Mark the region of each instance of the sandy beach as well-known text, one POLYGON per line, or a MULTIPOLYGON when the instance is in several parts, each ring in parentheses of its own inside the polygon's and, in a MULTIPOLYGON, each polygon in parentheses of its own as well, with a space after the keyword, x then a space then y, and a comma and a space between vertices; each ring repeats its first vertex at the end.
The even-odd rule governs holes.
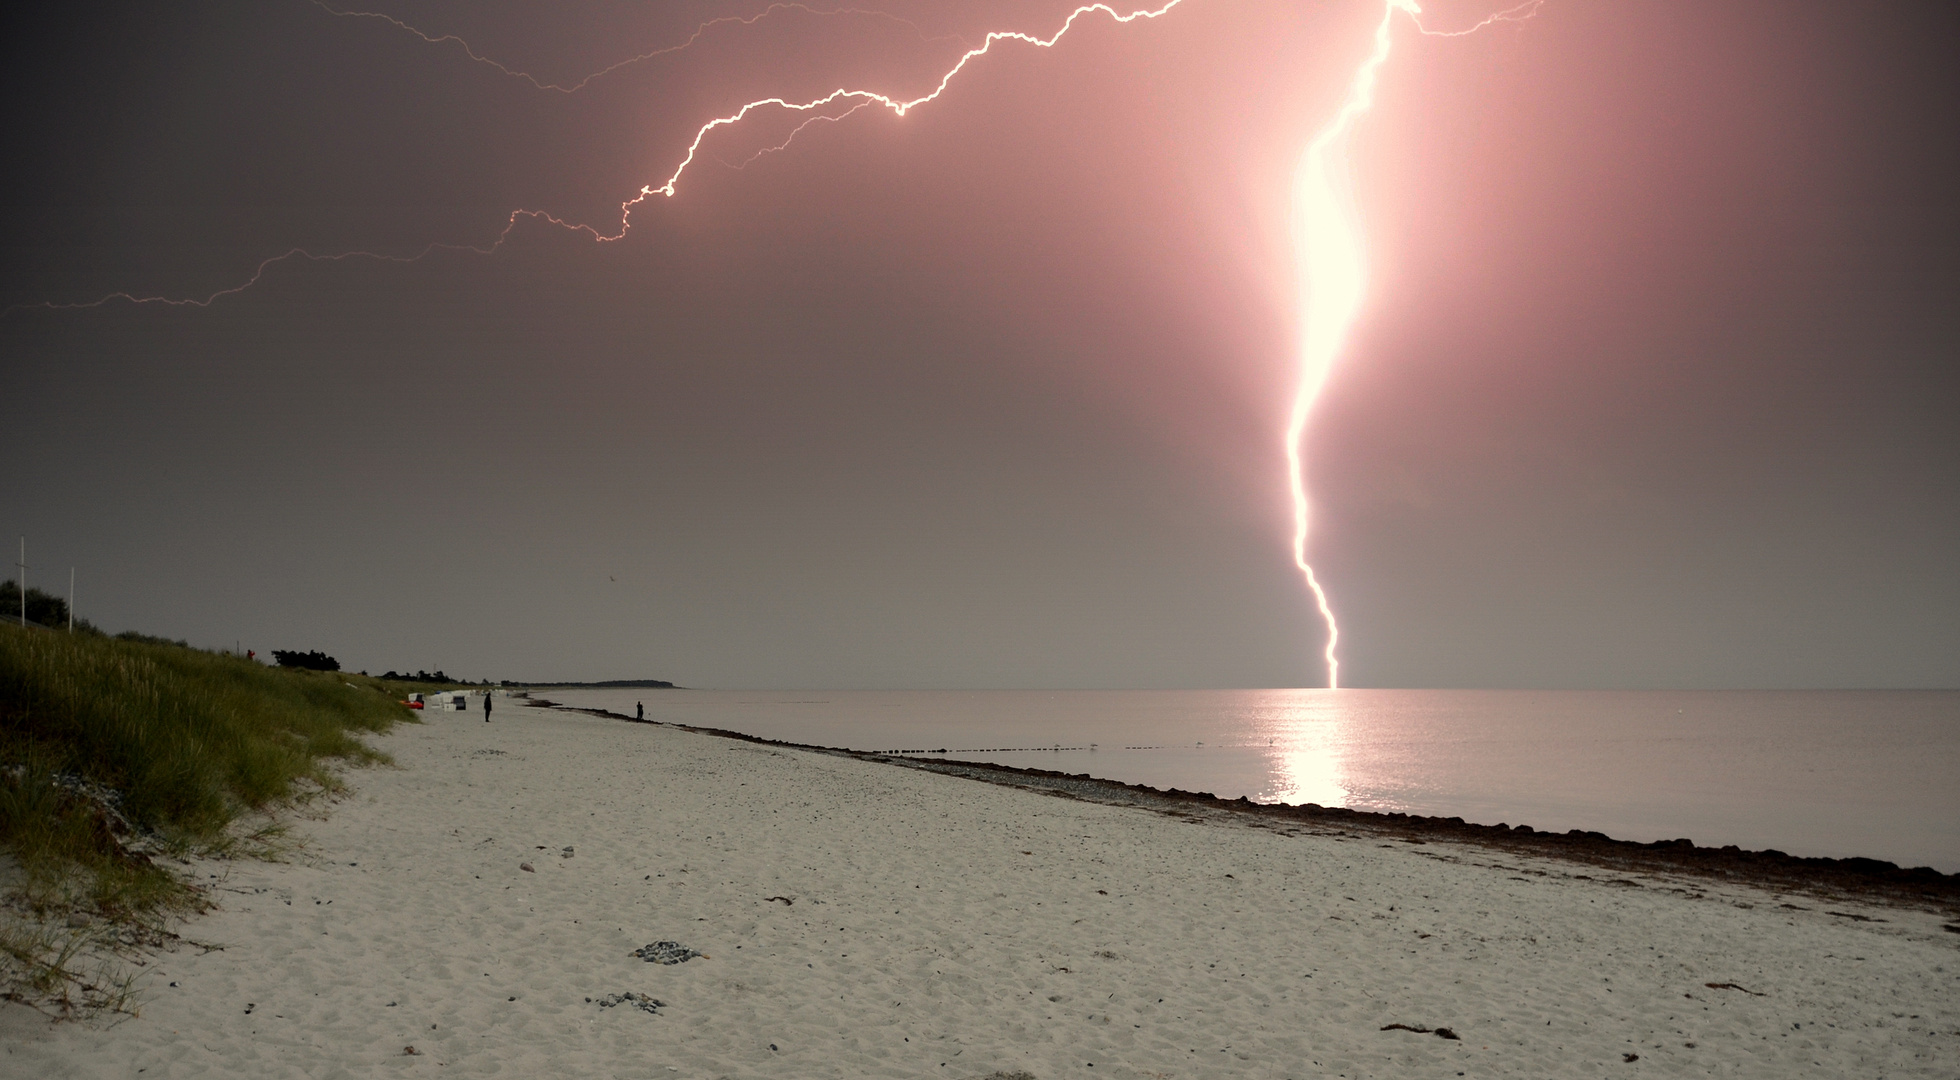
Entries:
POLYGON ((352 795, 296 827, 304 846, 288 861, 203 864, 219 909, 179 927, 187 943, 152 960, 140 980, 140 1016, 111 1025, 54 1024, 18 1005, 0 1008, 4 1074, 25 1077, 237 1077, 419 1075, 766 1077, 1172 1077, 1725 1075, 1730 1076, 1952 1076, 1960 1061, 1960 940, 1934 912, 1649 875, 1610 878, 1593 867, 1442 842, 1412 843, 1093 803, 840 756, 762 746, 499 701, 495 717, 437 711, 376 741, 399 765, 351 774, 352 795), (634 952, 659 941, 704 954, 676 964, 649 963, 634 952))

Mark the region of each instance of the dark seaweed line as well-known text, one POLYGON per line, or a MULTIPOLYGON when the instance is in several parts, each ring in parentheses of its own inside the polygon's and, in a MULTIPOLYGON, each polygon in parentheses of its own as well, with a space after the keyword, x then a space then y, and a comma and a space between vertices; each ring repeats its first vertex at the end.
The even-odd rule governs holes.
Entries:
POLYGON ((1944 874, 1929 867, 1903 868, 1892 862, 1860 857, 1838 858, 1793 856, 1778 850, 1749 851, 1734 845, 1706 848, 1685 838, 1647 843, 1617 840, 1595 831, 1546 832, 1527 825, 1480 825, 1455 817, 1435 817, 1324 806, 1252 803, 1248 798, 1224 799, 1207 792, 1188 792, 1041 769, 819 746, 765 738, 725 729, 639 719, 607 710, 567 706, 541 699, 530 699, 534 705, 636 723, 652 724, 743 742, 878 762, 1116 805, 1142 806, 1173 814, 1208 809, 1239 815, 1252 823, 1332 826, 1412 841, 1441 840, 1473 844, 1517 854, 1555 858, 1618 870, 1712 878, 1728 883, 1853 897, 1864 900, 1955 912, 1960 906, 1960 874, 1944 874))

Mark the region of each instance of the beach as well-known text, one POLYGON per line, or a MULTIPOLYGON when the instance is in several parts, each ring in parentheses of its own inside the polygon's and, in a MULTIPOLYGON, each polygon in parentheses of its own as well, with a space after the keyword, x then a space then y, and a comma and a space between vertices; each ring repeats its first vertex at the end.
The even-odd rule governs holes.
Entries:
POLYGON ((150 960, 138 984, 140 1015, 119 1023, 53 1024, 19 1005, 0 1008, 7 1074, 55 1077, 430 1075, 765 1077, 1163 1077, 1731 1075, 1950 1076, 1960 1056, 1960 939, 1939 912, 1659 874, 1606 875, 1595 866, 1472 845, 1089 801, 871 761, 499 701, 491 724, 477 712, 434 712, 373 742, 398 764, 349 773, 352 794, 296 825, 302 846, 285 861, 200 863, 218 909, 178 926, 184 942, 150 960), (658 941, 703 954, 667 965, 634 955, 658 941))
POLYGON ((1575 828, 1642 843, 1691 837, 1700 846, 1782 851, 1810 858, 1866 858, 1960 874, 1960 691, 1512 691, 1325 689, 1061 691, 731 691, 568 688, 541 691, 564 705, 631 716, 642 706, 650 720, 796 743, 1041 769, 1273 804, 1307 804, 1565 831, 1575 828))

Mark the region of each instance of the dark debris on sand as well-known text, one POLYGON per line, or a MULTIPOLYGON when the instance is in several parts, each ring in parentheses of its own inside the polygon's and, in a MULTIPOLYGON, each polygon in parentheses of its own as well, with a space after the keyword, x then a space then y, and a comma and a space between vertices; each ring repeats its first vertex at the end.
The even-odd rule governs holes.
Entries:
POLYGON ((601 1008, 608 1008, 623 1005, 651 1014, 657 1014, 659 1009, 666 1006, 666 1003, 646 995, 630 991, 606 995, 598 999, 586 998, 587 1002, 595 1003, 601 1008))
POLYGON ((1455 1041, 1460 1041, 1460 1036, 1449 1027, 1441 1027, 1433 1029, 1425 1026, 1399 1023, 1391 1023, 1380 1028, 1381 1031, 1401 1030, 1422 1034, 1434 1034, 1443 1039, 1455 1041))
POLYGON ((657 941, 635 950, 629 955, 640 958, 647 962, 668 965, 679 964, 696 957, 703 957, 707 954, 686 947, 674 941, 657 941))

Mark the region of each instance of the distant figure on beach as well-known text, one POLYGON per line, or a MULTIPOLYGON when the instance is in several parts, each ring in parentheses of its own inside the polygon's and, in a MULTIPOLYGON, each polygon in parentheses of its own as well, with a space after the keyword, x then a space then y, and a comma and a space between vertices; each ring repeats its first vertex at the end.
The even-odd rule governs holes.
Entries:
POLYGON ((492 707, 492 695, 487 691, 484 693, 483 706, 485 722, 490 722, 492 707))
POLYGON ((643 702, 636 702, 636 718, 640 720, 644 720, 644 707, 643 702))

